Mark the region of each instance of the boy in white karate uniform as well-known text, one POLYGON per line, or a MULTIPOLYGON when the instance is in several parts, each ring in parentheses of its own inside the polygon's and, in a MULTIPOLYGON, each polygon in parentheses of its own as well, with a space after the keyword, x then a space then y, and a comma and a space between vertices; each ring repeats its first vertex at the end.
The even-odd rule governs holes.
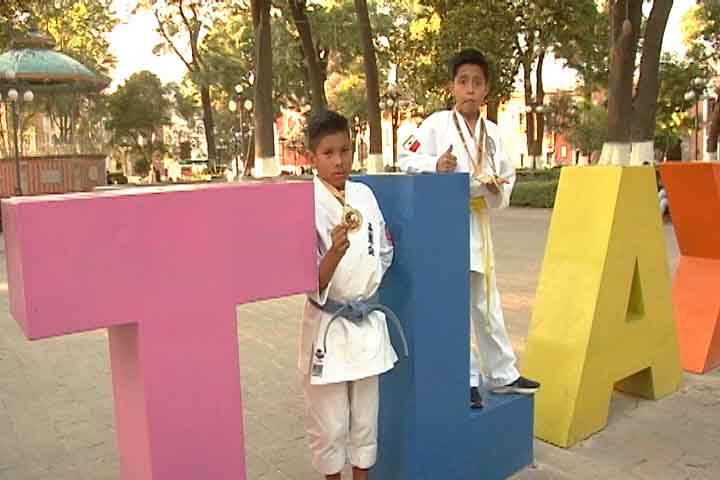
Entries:
POLYGON ((387 234, 384 219, 373 193, 368 186, 348 180, 353 159, 348 120, 335 112, 323 111, 315 114, 309 121, 308 130, 310 157, 317 171, 315 179, 316 226, 318 239, 319 277, 318 292, 309 296, 304 309, 299 367, 302 371, 308 434, 313 466, 328 479, 340 479, 342 470, 348 461, 353 466, 353 480, 367 479, 367 470, 375 464, 377 453, 377 430, 379 399, 378 376, 392 368, 398 358, 391 344, 385 315, 377 302, 377 289, 393 258, 393 246, 387 234), (334 314, 342 308, 340 316, 334 314))
POLYGON ((482 376, 485 385, 494 393, 534 393, 539 387, 538 383, 520 376, 504 322, 500 296, 497 290, 490 225, 489 209, 507 207, 515 180, 515 171, 504 150, 497 125, 480 117, 480 109, 489 90, 489 65, 482 53, 472 48, 460 52, 452 59, 450 67, 451 79, 450 89, 455 101, 454 109, 434 113, 421 124, 416 133, 403 143, 399 159, 402 170, 410 172, 468 172, 470 176, 470 266, 471 328, 470 405, 474 408, 482 408, 483 400, 478 387, 482 376))

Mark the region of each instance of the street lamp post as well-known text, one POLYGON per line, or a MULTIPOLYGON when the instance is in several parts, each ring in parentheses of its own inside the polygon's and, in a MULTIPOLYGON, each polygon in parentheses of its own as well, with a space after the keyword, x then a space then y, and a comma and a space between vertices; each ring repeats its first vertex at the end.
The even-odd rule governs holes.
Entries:
POLYGON ((401 95, 396 86, 392 85, 388 90, 385 96, 385 99, 380 102, 380 106, 381 110, 389 110, 391 117, 392 143, 392 167, 393 171, 396 171, 397 158, 398 154, 397 149, 397 133, 399 120, 400 100, 401 95))
POLYGON ((353 118, 353 152, 354 158, 357 158, 358 165, 362 165, 361 150, 359 145, 360 129, 360 123, 361 121, 359 116, 355 115, 353 118))
MULTIPOLYGON (((255 124, 251 121, 247 123, 248 128, 246 132, 247 144, 244 157, 244 163, 246 169, 248 164, 250 160, 250 155, 253 139, 254 125, 255 124)), ((254 104, 253 100, 247 98, 243 103, 243 107, 247 114, 249 119, 252 119, 254 104)), ((244 122, 242 126, 246 125, 244 122)))
POLYGON ((684 96, 685 101, 695 102, 694 129, 694 151, 696 160, 702 160, 700 151, 699 142, 699 120, 700 114, 699 107, 707 86, 704 80, 700 77, 696 77, 690 81, 690 89, 684 96))
MULTIPOLYGON (((16 88, 9 88, 6 93, 5 100, 6 104, 10 108, 13 121, 13 137, 16 175, 16 183, 15 192, 17 196, 23 195, 21 177, 20 146, 20 134, 19 123, 22 103, 31 103, 34 99, 34 95, 32 91, 28 89, 23 93, 22 98, 16 88)), ((4 78, 10 81, 16 80, 14 71, 8 71, 3 74, 4 78)), ((0 94, 0 100, 2 100, 2 94, 0 94)))
MULTIPOLYGON (((234 113, 238 111, 240 130, 239 135, 240 143, 240 154, 243 158, 244 165, 247 165, 247 159, 249 152, 249 144, 247 149, 244 147, 249 136, 247 131, 248 125, 245 120, 246 112, 251 121, 252 115, 252 111, 254 106, 253 101, 248 97, 243 101, 246 86, 242 83, 238 83, 234 88, 237 97, 228 103, 229 110, 234 113)), ((246 82, 250 88, 254 83, 254 76, 253 72, 249 72, 246 82)), ((238 176, 242 176, 239 169, 239 158, 236 154, 236 171, 238 176)))

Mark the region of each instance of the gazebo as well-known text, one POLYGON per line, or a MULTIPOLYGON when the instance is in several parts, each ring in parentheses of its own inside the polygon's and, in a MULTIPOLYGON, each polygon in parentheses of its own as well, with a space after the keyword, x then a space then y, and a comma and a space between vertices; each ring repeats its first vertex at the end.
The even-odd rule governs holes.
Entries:
MULTIPOLYGON (((41 147, 23 148, 22 134, 24 130, 23 113, 42 99, 56 101, 66 98, 72 103, 89 94, 98 93, 109 85, 110 79, 96 73, 71 57, 54 50, 55 42, 48 36, 33 28, 25 34, 14 39, 10 49, 0 55, 0 102, 6 121, 4 130, 0 121, 0 137, 6 140, 0 161, 0 198, 13 195, 59 193, 90 190, 95 187, 106 183, 105 168, 105 155, 101 150, 101 144, 91 149, 78 147, 77 143, 64 144, 49 140, 54 128, 47 119, 48 112, 37 111, 32 117, 35 121, 34 127, 45 132, 41 147)), ((71 129, 76 119, 73 115, 76 109, 72 106, 70 117, 71 129)))

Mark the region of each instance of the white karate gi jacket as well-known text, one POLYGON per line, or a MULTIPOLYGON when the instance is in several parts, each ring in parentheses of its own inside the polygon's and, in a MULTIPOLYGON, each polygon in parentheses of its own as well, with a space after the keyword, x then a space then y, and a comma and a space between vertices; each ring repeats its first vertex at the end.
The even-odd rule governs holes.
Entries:
MULTIPOLYGON (((309 374, 311 384, 324 384, 355 380, 381 374, 391 369, 398 358, 391 344, 385 314, 376 311, 369 314, 369 320, 356 324, 344 318, 338 318, 330 326, 327 337, 327 350, 320 362, 313 353, 319 348, 323 348, 323 333, 332 316, 307 301, 304 308, 300 352, 298 366, 303 374, 309 374)), ((323 306, 328 298, 341 303, 367 299, 376 293, 381 281, 393 259, 393 246, 386 229, 385 221, 372 190, 364 184, 348 181, 345 188, 345 200, 348 205, 359 210, 364 218, 359 231, 349 233, 350 245, 325 290, 308 296, 323 306)), ((341 223, 343 207, 320 180, 315 178, 316 227, 318 238, 318 262, 332 245, 331 232, 334 227, 341 223)))
MULTIPOLYGON (((457 159, 457 172, 471 172, 471 161, 451 115, 456 115, 469 151, 475 157, 479 151, 476 141, 480 135, 481 121, 477 122, 474 135, 470 134, 466 123, 458 112, 451 110, 434 113, 422 122, 415 134, 404 141, 399 151, 399 162, 402 170, 409 172, 435 172, 438 159, 452 144, 452 153, 457 159)), ((470 178, 470 197, 484 197, 488 207, 492 209, 504 208, 509 205, 511 193, 515 182, 515 171, 504 149, 498 126, 490 121, 484 120, 488 137, 492 139, 496 148, 494 159, 496 170, 494 174, 509 181, 503 185, 499 193, 492 193, 478 180, 470 178)), ((489 212, 481 213, 470 209, 470 270, 485 274, 486 264, 484 249, 483 221, 490 221, 482 218, 489 212)), ((489 161, 484 161, 482 174, 494 175, 489 161)), ((494 266, 494 253, 490 244, 491 262, 494 266)))

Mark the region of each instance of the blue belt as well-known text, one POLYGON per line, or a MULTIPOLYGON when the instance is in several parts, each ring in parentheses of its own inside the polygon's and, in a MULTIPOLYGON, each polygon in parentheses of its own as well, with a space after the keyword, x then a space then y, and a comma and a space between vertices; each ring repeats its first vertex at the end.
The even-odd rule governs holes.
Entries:
POLYGON ((360 323, 367 320, 370 313, 377 311, 384 313, 386 318, 390 319, 398 331, 403 345, 405 357, 409 355, 408 347, 403 328, 398 318, 392 310, 385 306, 379 303, 379 295, 376 293, 368 299, 343 303, 328 298, 323 306, 309 297, 309 301, 312 305, 326 313, 332 315, 331 319, 327 324, 323 336, 323 347, 321 352, 318 348, 316 355, 319 359, 323 358, 326 352, 326 344, 328 332, 331 325, 337 318, 344 318, 356 324, 360 323))

